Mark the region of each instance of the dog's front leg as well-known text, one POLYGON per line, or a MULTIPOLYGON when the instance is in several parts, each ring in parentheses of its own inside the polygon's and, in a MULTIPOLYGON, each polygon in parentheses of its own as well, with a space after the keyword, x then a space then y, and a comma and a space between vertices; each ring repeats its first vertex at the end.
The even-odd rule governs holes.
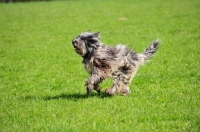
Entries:
POLYGON ((86 84, 87 90, 87 94, 90 95, 92 91, 92 90, 96 90, 99 94, 101 90, 101 89, 99 85, 98 84, 102 81, 102 77, 97 74, 92 74, 92 76, 91 77, 87 79, 86 84))

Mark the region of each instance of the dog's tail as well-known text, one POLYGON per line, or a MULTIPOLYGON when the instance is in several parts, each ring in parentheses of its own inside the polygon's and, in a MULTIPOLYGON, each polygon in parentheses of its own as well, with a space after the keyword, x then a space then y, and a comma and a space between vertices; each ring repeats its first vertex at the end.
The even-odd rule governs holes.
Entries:
POLYGON ((142 65, 143 64, 155 54, 158 49, 161 42, 158 40, 154 40, 156 41, 153 41, 147 49, 142 53, 138 54, 139 61, 142 65))

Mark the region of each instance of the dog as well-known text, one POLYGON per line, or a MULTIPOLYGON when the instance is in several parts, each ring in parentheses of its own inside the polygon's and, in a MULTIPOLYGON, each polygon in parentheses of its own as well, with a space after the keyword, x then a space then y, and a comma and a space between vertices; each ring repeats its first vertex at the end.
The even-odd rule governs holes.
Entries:
POLYGON ((108 78, 113 78, 114 82, 113 86, 110 88, 105 89, 105 93, 111 96, 116 94, 119 93, 124 96, 129 94, 132 92, 131 91, 128 85, 132 80, 138 69, 140 65, 144 64, 146 61, 154 55, 159 47, 161 41, 157 40, 153 41, 147 49, 142 53, 137 53, 127 47, 128 46, 122 45, 118 45, 113 47, 103 44, 100 39, 100 32, 96 32, 94 33, 90 31, 87 31, 82 33, 72 40, 72 44, 77 54, 79 54, 83 59, 82 63, 83 63, 87 72, 91 75, 87 80, 85 86, 86 84, 87 94, 90 95, 93 89, 94 90, 95 90, 99 93, 101 93, 101 89, 99 85, 102 81, 108 78))

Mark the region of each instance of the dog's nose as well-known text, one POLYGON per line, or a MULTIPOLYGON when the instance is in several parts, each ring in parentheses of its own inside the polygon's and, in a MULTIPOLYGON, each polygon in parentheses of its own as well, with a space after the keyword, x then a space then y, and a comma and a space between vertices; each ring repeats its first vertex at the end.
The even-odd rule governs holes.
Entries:
POLYGON ((72 43, 74 46, 77 42, 77 40, 73 40, 72 43))

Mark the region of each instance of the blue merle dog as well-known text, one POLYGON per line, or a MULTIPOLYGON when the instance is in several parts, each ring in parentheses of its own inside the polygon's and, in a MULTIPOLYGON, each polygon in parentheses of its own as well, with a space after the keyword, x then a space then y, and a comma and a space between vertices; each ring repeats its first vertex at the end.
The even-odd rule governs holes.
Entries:
POLYGON ((119 93, 122 95, 126 95, 130 93, 131 92, 128 86, 128 85, 131 81, 136 73, 140 65, 143 64, 150 58, 154 55, 159 47, 160 42, 157 40, 152 42, 148 48, 142 53, 137 53, 130 49, 126 46, 122 45, 118 45, 114 47, 108 46, 103 44, 100 39, 100 32, 94 33, 90 31, 86 32, 82 33, 72 40, 72 43, 75 49, 76 53, 82 56, 83 60, 83 64, 84 64, 87 71, 91 76, 86 80, 87 94, 90 95, 92 91, 92 90, 96 90, 99 94, 101 91, 101 89, 99 85, 102 81, 108 78, 113 78, 114 82, 113 86, 110 88, 106 89, 106 94, 111 95, 116 95, 114 94, 119 93))

